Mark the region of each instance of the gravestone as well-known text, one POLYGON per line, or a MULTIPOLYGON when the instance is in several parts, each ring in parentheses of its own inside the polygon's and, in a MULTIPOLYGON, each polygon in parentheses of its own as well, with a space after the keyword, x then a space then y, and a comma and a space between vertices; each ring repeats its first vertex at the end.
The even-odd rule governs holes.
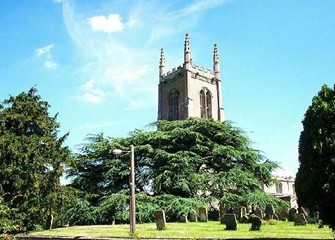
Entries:
POLYGON ((240 211, 240 216, 241 216, 239 221, 242 223, 246 223, 249 222, 249 217, 248 219, 246 207, 241 207, 240 209, 241 213, 240 211))
POLYGON ((305 215, 302 213, 296 213, 294 216, 294 221, 295 225, 306 225, 307 223, 305 215))
POLYGON ((47 216, 46 229, 47 230, 51 230, 53 225, 53 215, 51 214, 47 216))
POLYGON ((308 212, 302 207, 298 207, 297 212, 299 213, 303 213, 305 216, 306 218, 308 216, 308 212))
POLYGON ((206 207, 203 207, 199 208, 199 221, 202 222, 207 222, 208 220, 208 211, 206 207))
POLYGON ((251 230, 260 230, 260 229, 262 222, 260 218, 254 214, 251 214, 249 218, 251 223, 251 230))
POLYGON ((289 210, 288 217, 288 221, 289 221, 293 222, 294 220, 294 216, 297 212, 297 209, 296 208, 292 208, 289 210))
POLYGON ((237 230, 237 223, 236 216, 235 214, 227 213, 226 215, 225 213, 225 218, 226 230, 237 230))
POLYGON ((274 218, 275 209, 274 208, 272 204, 268 204, 266 205, 265 214, 265 218, 268 220, 270 220, 274 218))
POLYGON ((164 210, 160 210, 156 211, 154 215, 155 215, 155 219, 157 228, 159 230, 164 230, 166 226, 166 221, 165 214, 164 210))
POLYGON ((183 215, 180 216, 180 222, 181 222, 185 223, 189 221, 188 220, 187 216, 183 214, 183 215))
POLYGON ((278 220, 285 221, 286 221, 287 218, 288 220, 288 212, 285 210, 283 209, 279 211, 277 215, 278 216, 278 220))
POLYGON ((189 221, 192 222, 197 222, 197 212, 193 209, 191 209, 188 215, 189 221))
POLYGON ((242 208, 240 205, 239 207, 235 207, 234 209, 234 213, 236 216, 236 218, 239 222, 241 218, 241 208, 242 208))
POLYGON ((255 215, 261 219, 263 218, 263 211, 257 206, 256 205, 254 212, 255 215))

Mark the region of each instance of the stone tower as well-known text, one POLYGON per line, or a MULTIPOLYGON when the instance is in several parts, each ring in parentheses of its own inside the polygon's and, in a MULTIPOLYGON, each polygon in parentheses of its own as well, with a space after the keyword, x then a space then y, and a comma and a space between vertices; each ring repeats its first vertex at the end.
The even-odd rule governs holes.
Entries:
POLYGON ((186 34, 184 45, 184 64, 165 73, 165 58, 163 48, 161 52, 159 70, 158 101, 158 120, 182 120, 193 117, 224 121, 223 108, 221 94, 221 84, 219 66, 219 59, 217 45, 214 43, 213 64, 213 70, 208 69, 194 64, 192 62, 191 56, 189 35, 186 34))

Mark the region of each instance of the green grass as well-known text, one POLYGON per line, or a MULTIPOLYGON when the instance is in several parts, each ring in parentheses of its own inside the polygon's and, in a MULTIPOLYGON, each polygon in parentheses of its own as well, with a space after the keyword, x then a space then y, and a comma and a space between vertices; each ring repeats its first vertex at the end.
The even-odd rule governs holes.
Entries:
MULTIPOLYGON (((222 225, 218 222, 212 222, 202 223, 198 222, 194 223, 188 223, 167 223, 166 229, 161 231, 157 230, 155 223, 143 224, 137 224, 135 236, 139 238, 143 237, 164 238, 285 238, 308 239, 334 239, 334 236, 331 230, 327 226, 319 230, 317 224, 309 224, 306 226, 294 226, 294 223, 290 222, 277 222, 274 224, 263 222, 260 231, 249 231, 251 224, 238 224, 238 231, 230 231, 224 230, 225 225, 222 225)), ((48 231, 34 232, 30 232, 29 235, 40 236, 64 236, 109 237, 129 237, 129 225, 94 225, 92 226, 75 226, 64 228, 59 228, 48 231)))

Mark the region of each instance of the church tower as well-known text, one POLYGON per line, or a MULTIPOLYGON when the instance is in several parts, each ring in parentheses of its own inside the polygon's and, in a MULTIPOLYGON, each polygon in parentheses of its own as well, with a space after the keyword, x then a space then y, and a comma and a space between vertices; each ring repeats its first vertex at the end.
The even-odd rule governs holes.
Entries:
POLYGON ((219 65, 219 59, 217 45, 214 43, 213 62, 213 68, 212 70, 193 64, 191 56, 189 35, 186 34, 184 45, 184 64, 165 73, 165 61, 164 50, 161 49, 159 72, 158 99, 158 120, 182 120, 193 117, 224 121, 223 108, 221 94, 221 85, 219 65))

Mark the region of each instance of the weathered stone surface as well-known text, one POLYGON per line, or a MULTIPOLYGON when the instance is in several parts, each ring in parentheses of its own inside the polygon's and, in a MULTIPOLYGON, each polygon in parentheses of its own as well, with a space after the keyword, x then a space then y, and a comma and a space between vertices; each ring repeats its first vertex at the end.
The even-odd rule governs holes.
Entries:
POLYGON ((199 221, 202 222, 207 222, 208 220, 208 211, 206 207, 203 207, 199 208, 199 221))
POLYGON ((263 211, 257 206, 256 208, 255 206, 254 214, 261 219, 263 218, 263 211))
POLYGON ((247 216, 247 211, 246 207, 242 206, 244 207, 241 207, 241 217, 246 216, 247 216))
POLYGON ((237 230, 237 221, 236 216, 235 214, 227 213, 229 214, 225 214, 225 218, 226 230, 237 230))
POLYGON ((273 205, 271 204, 267 204, 265 211, 265 218, 269 220, 274 218, 275 210, 273 205))
POLYGON ((260 228, 262 223, 260 218, 254 214, 251 214, 249 220, 250 218, 251 226, 251 230, 260 230, 260 228))
POLYGON ((288 212, 285 210, 280 210, 279 212, 278 210, 277 217, 278 215, 278 220, 285 221, 286 221, 287 218, 288 220, 288 212))
POLYGON ((165 214, 164 210, 159 210, 155 212, 155 217, 156 225, 158 230, 164 230, 166 226, 166 221, 165 214))
POLYGON ((234 209, 234 213, 236 216, 236 218, 239 222, 242 216, 241 215, 241 208, 242 208, 240 205, 239 207, 235 207, 234 209))
POLYGON ((189 221, 192 222, 197 222, 198 218, 197 216, 197 212, 193 209, 191 209, 188 215, 189 221))
POLYGON ((303 213, 305 216, 306 218, 308 216, 308 212, 304 209, 306 208, 300 207, 298 207, 297 212, 299 213, 303 213))
POLYGON ((294 220, 294 216, 297 212, 297 209, 296 208, 292 208, 289 210, 288 217, 288 221, 289 221, 293 222, 294 220))
POLYGON ((187 221, 188 223, 188 219, 186 215, 181 215, 180 218, 180 222, 186 223, 187 221))
POLYGON ((51 230, 53 225, 53 218, 54 220, 53 215, 48 215, 46 225, 46 230, 51 230))
POLYGON ((302 213, 296 213, 294 216, 294 221, 295 225, 306 225, 307 223, 305 215, 302 213))

